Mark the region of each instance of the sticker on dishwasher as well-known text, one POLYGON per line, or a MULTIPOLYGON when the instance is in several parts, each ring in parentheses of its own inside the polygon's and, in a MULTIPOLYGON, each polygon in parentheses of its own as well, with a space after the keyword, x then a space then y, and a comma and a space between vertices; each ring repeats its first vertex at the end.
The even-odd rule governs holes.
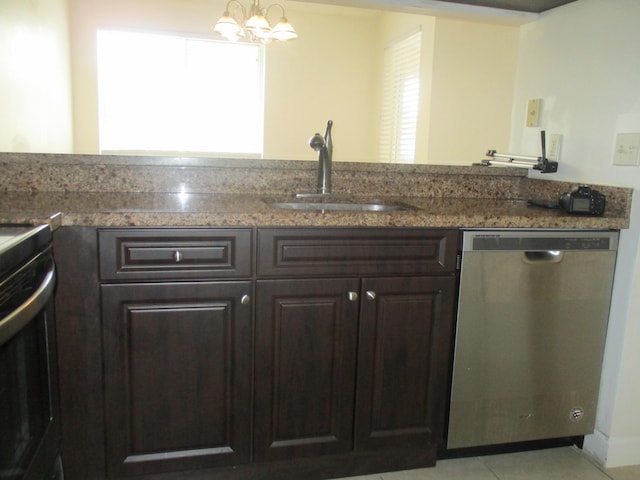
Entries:
POLYGON ((582 407, 575 407, 571 409, 569 417, 572 422, 579 422, 582 418, 584 414, 584 411, 582 407))

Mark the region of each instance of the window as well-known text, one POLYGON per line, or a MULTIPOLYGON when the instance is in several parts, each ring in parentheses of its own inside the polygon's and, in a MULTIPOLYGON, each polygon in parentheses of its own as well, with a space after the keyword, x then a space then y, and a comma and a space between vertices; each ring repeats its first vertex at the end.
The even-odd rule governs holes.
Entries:
POLYGON ((263 142, 264 100, 263 45, 224 42, 201 38, 112 30, 99 30, 98 39, 99 142, 101 152, 120 153, 144 152, 206 154, 258 157, 262 155, 263 142))
POLYGON ((415 155, 417 116, 419 111, 420 85, 421 31, 418 31, 387 46, 384 53, 383 91, 380 132, 380 143, 379 148, 381 160, 400 163, 413 163, 415 155))

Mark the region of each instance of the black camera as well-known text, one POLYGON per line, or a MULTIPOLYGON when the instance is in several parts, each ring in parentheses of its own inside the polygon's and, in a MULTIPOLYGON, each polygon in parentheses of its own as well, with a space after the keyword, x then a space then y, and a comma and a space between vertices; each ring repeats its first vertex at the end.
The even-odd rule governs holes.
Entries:
POLYGON ((604 213, 606 200, 605 196, 599 192, 587 186, 580 186, 561 195, 559 201, 560 206, 565 209, 568 213, 575 213, 593 215, 601 215, 604 213))

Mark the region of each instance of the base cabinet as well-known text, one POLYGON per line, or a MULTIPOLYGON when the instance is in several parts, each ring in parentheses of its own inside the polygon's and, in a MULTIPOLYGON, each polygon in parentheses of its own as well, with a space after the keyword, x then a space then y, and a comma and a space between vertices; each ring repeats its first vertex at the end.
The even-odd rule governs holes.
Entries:
POLYGON ((457 230, 446 229, 372 228, 60 228, 53 240, 61 277, 57 298, 63 428, 63 460, 68 464, 67 480, 98 480, 136 478, 140 480, 300 480, 317 480, 431 466, 443 438, 456 287, 457 230))
POLYGON ((362 451, 389 448, 437 446, 444 439, 444 416, 448 387, 448 376, 456 280, 452 277, 406 277, 402 278, 367 278, 362 280, 361 310, 359 324, 358 360, 354 434, 355 451, 362 451))
POLYGON ((171 228, 132 228, 128 229, 103 229, 98 232, 104 383, 106 472, 108 477, 135 476, 247 464, 251 459, 252 350, 253 294, 252 265, 253 229, 171 228))
POLYGON ((162 284, 110 284, 101 286, 103 331, 107 466, 108 475, 114 477, 248 463, 250 457, 251 355, 251 306, 242 304, 241 297, 251 294, 251 282, 186 282, 162 284))
POLYGON ((353 417, 357 340, 358 302, 348 301, 347 292, 359 290, 358 279, 298 279, 294 280, 258 280, 257 293, 255 396, 254 456, 257 461, 272 460, 349 452, 353 447, 353 417))
POLYGON ((257 288, 256 359, 254 453, 256 460, 270 460, 353 451, 360 452, 392 448, 436 446, 443 439, 445 402, 455 278, 423 277, 377 278, 258 280, 257 288))

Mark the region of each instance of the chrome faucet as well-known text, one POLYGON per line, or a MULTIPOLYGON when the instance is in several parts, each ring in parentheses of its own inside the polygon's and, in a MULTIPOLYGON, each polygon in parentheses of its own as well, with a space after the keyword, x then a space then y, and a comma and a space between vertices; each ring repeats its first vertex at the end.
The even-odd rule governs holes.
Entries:
POLYGON ((331 173, 333 146, 331 132, 333 121, 328 120, 324 138, 320 133, 316 133, 309 139, 309 144, 314 150, 318 152, 318 170, 317 193, 321 195, 327 195, 331 194, 331 173))

